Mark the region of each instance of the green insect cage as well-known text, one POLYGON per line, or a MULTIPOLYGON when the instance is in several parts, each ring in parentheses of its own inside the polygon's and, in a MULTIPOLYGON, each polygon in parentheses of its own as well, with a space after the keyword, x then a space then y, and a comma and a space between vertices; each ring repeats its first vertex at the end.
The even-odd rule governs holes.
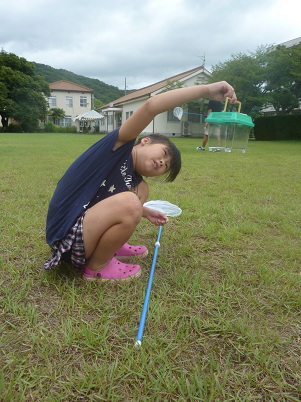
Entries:
POLYGON ((239 104, 238 112, 226 112, 228 100, 227 97, 225 104, 224 111, 220 112, 211 112, 205 120, 208 124, 208 143, 209 151, 215 151, 224 150, 229 153, 233 150, 240 150, 244 153, 246 150, 251 130, 254 126, 251 117, 245 114, 240 114, 241 103, 237 101, 239 104))

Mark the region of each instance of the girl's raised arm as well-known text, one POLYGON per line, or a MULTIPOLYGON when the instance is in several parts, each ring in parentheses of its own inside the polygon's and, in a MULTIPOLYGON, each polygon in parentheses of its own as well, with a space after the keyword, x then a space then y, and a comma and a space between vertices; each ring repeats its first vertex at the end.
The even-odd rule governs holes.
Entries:
POLYGON ((234 89, 226 81, 221 82, 205 85, 198 85, 191 87, 177 89, 162 93, 150 98, 136 111, 124 122, 119 131, 119 134, 116 145, 118 146, 125 142, 135 138, 143 131, 156 115, 172 109, 184 103, 192 101, 201 98, 205 98, 222 101, 229 97, 230 99, 230 103, 236 103, 236 95, 234 89))

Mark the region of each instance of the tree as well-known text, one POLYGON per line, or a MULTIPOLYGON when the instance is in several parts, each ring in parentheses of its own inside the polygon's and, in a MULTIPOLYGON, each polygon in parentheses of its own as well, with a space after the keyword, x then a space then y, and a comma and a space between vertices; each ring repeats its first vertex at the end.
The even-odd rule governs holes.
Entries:
POLYGON ((265 79, 265 55, 267 48, 263 47, 259 47, 255 53, 250 53, 249 55, 241 53, 233 54, 231 59, 223 63, 219 63, 212 67, 212 75, 209 82, 226 81, 235 88, 238 100, 242 103, 241 113, 249 114, 254 107, 263 107, 267 101, 263 95, 263 87, 265 79))
POLYGON ((35 63, 36 74, 43 76, 48 83, 52 83, 57 81, 64 80, 90 88, 94 90, 94 96, 105 104, 107 104, 123 96, 124 96, 124 89, 120 89, 114 86, 105 83, 99 80, 94 78, 90 78, 75 74, 69 71, 62 69, 57 69, 43 64, 35 63))
MULTIPOLYGON (((199 99, 180 105, 184 109, 188 109, 192 110, 197 113, 204 113, 205 109, 205 106, 204 99, 199 99)), ((181 82, 178 80, 167 80, 167 84, 165 88, 159 93, 161 93, 176 89, 183 88, 184 86, 183 82, 181 82)), ((195 85, 200 85, 200 84, 196 82, 195 85)))
POLYGON ((266 56, 267 59, 265 77, 266 75, 265 91, 268 101, 274 108, 277 114, 287 114, 299 106, 299 100, 301 96, 301 79, 300 72, 301 62, 299 46, 287 48, 284 46, 277 46, 272 52, 268 52, 266 56), (298 56, 299 56, 299 69, 296 69, 298 56))
POLYGON ((299 46, 294 46, 290 48, 291 50, 291 72, 295 79, 300 82, 301 80, 301 44, 297 45, 299 46))
POLYGON ((35 74, 34 64, 29 62, 25 59, 14 54, 2 51, 0 54, 0 114, 4 130, 6 130, 8 125, 8 119, 13 118, 21 124, 24 131, 34 131, 38 126, 38 120, 44 120, 48 109, 48 105, 45 97, 50 95, 50 91, 49 84, 41 77, 35 74))
POLYGON ((104 102, 101 101, 101 100, 94 98, 94 105, 93 109, 95 110, 99 110, 98 109, 105 105, 104 102))
POLYGON ((242 113, 251 114, 269 105, 273 106, 277 114, 283 114, 290 113, 292 109, 298 106, 301 95, 301 49, 300 45, 289 48, 282 46, 275 47, 267 46, 258 47, 254 53, 246 54, 240 53, 232 55, 230 60, 213 66, 211 82, 225 80, 231 84, 235 89, 239 101, 242 102, 242 113))
POLYGON ((59 124, 59 120, 66 117, 65 112, 63 109, 59 108, 54 108, 50 109, 50 116, 52 116, 54 120, 55 124, 56 122, 58 126, 59 124))

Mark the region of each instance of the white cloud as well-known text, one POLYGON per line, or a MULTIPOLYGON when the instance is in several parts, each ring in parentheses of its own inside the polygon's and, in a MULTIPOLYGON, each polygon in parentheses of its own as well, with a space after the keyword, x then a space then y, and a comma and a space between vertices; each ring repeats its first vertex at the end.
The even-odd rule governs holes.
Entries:
POLYGON ((109 84, 123 88, 125 76, 130 89, 142 87, 202 64, 201 58, 205 54, 207 67, 229 59, 233 53, 253 51, 261 45, 278 43, 301 36, 299 19, 300 9, 299 0, 274 1, 270 0, 249 2, 249 1, 224 0, 223 2, 195 0, 116 0, 112 3, 102 0, 89 0, 82 2, 71 0, 60 1, 56 0, 11 0, 0 5, 0 14, 6 16, 1 19, 0 32, 0 47, 32 61, 69 70, 75 73, 99 79, 109 84))

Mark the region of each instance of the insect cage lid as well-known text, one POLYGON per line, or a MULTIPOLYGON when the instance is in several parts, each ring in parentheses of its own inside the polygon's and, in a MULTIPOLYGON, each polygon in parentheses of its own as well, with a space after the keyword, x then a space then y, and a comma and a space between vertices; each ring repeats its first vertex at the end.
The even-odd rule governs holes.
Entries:
POLYGON ((205 122, 215 124, 228 126, 241 125, 252 127, 254 127, 254 123, 252 121, 251 117, 245 114, 243 114, 235 112, 211 112, 207 118, 206 117, 205 122))

